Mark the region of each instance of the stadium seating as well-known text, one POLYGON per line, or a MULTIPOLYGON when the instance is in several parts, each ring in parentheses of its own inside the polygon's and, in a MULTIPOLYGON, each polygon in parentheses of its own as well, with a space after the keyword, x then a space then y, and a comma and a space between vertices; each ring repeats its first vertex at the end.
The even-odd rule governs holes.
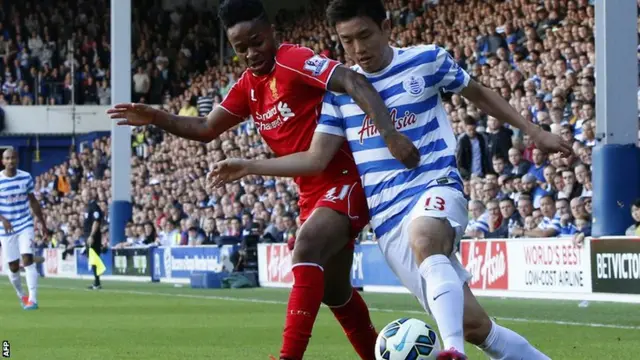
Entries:
MULTIPOLYGON (((479 82, 501 94, 526 118, 574 143, 575 156, 565 159, 538 151, 527 136, 481 113, 476 107, 457 95, 443 95, 452 125, 460 141, 457 156, 470 202, 470 223, 466 236, 493 237, 517 237, 521 229, 552 228, 557 236, 589 232, 591 208, 591 151, 595 143, 594 122, 594 9, 588 0, 514 1, 395 0, 386 2, 393 26, 392 41, 394 47, 433 43, 443 47, 479 82), (544 195, 552 195, 553 211, 543 214, 539 205, 544 195), (493 200, 513 199, 513 206, 493 200)), ((207 145, 180 139, 152 128, 135 129, 133 137, 133 167, 134 215, 124 245, 168 240, 180 245, 223 243, 228 236, 240 237, 257 222, 266 241, 284 242, 296 234, 297 224, 296 187, 290 179, 250 177, 209 194, 203 181, 210 162, 229 157, 255 158, 271 155, 250 121, 207 145)), ((1 103, 67 104, 70 99, 70 76, 77 77, 76 102, 109 104, 109 69, 108 21, 97 14, 108 13, 108 1, 85 2, 72 0, 63 9, 28 1, 5 16, 4 29, 0 29, 0 53, 4 52, 1 103), (65 59, 66 40, 75 35, 75 57, 65 59), (67 17, 67 10, 79 5, 73 19, 67 17), (76 74, 70 74, 70 64, 75 61, 76 74), (57 23, 68 24, 57 30, 57 23)), ((205 12, 182 11, 164 12, 151 1, 135 2, 134 23, 133 98, 137 101, 158 104, 171 113, 206 113, 221 101, 242 71, 225 43, 225 64, 217 67, 217 49, 215 16, 205 12)), ((109 138, 105 138, 37 179, 40 200, 46 205, 49 227, 69 243, 80 242, 78 214, 82 204, 72 195, 85 186, 94 189, 103 207, 109 202, 109 138)), ((324 55, 352 64, 338 45, 335 33, 322 19, 323 2, 314 2, 315 6, 300 14, 281 13, 277 19, 280 40, 305 45, 324 55)), ((372 239, 369 231, 361 238, 372 239)))

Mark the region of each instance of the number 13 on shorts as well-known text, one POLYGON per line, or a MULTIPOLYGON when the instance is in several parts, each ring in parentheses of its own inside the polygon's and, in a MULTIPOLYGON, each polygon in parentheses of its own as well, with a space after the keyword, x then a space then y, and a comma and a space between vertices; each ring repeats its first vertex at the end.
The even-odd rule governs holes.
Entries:
POLYGON ((445 201, 442 197, 436 196, 431 196, 426 198, 425 205, 425 210, 427 210, 444 211, 445 209, 446 202, 445 201))

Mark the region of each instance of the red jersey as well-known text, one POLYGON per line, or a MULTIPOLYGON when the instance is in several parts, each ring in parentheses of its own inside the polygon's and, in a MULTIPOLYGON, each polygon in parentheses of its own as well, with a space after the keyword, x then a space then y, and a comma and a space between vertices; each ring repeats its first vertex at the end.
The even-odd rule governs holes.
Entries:
MULTIPOLYGON (((249 69, 245 70, 238 82, 234 85, 220 106, 229 112, 241 118, 253 117, 256 127, 267 144, 278 157, 306 151, 310 148, 329 80, 335 69, 340 63, 314 53, 311 49, 289 44, 283 44, 277 50, 275 67, 269 74, 261 76, 254 75, 249 69)), ((306 177, 298 177, 294 178, 300 189, 301 197, 305 198, 315 195, 319 192, 326 192, 327 185, 344 179, 358 181, 359 177, 353 158, 345 141, 341 149, 332 160, 321 175, 306 177)))

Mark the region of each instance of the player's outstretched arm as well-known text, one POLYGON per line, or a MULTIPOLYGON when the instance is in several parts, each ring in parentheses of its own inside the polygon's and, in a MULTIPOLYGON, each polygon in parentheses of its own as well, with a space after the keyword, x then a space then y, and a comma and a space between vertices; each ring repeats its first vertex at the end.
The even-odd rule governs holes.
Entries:
POLYGON ((384 140, 393 156, 404 164, 407 168, 413 168, 417 166, 420 160, 420 154, 417 148, 413 144, 411 140, 396 130, 395 125, 392 120, 388 109, 380 95, 364 76, 342 66, 338 66, 335 70, 328 83, 328 90, 338 92, 346 93, 350 95, 361 109, 371 118, 378 129, 380 135, 384 140))
POLYGON ((475 104, 479 109, 503 122, 505 122, 520 129, 531 136, 532 139, 541 150, 550 153, 562 152, 566 157, 572 153, 572 146, 557 135, 546 132, 536 125, 526 120, 503 98, 495 92, 485 87, 473 80, 470 80, 468 86, 463 89, 460 94, 475 104))
POLYGON ((309 150, 292 154, 278 158, 255 160, 233 159, 228 159, 214 164, 212 171, 208 174, 208 182, 211 187, 218 187, 225 184, 239 179, 247 175, 254 175, 288 177, 317 175, 323 171, 339 150, 344 142, 344 137, 319 132, 315 132, 309 150))
POLYGON ((192 140, 204 142, 210 142, 224 132, 241 122, 242 119, 230 113, 221 107, 217 107, 205 117, 193 117, 177 116, 144 104, 135 104, 128 103, 116 105, 106 112, 113 119, 119 119, 118 125, 142 126, 149 125, 154 125, 177 136, 192 140))

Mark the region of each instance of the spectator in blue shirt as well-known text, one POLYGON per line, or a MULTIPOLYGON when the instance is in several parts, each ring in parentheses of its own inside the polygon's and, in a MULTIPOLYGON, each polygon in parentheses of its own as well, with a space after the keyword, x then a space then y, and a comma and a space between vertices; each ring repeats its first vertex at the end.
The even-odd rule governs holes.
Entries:
POLYGON ((532 175, 536 178, 538 183, 542 186, 545 182, 544 171, 545 166, 547 165, 546 156, 542 151, 536 148, 537 149, 533 149, 532 156, 533 160, 533 164, 529 169, 527 173, 532 175))
POLYGON ((541 206, 540 202, 543 196, 548 195, 539 185, 537 178, 531 174, 527 174, 522 177, 522 193, 529 194, 532 199, 534 208, 540 208, 541 206))

